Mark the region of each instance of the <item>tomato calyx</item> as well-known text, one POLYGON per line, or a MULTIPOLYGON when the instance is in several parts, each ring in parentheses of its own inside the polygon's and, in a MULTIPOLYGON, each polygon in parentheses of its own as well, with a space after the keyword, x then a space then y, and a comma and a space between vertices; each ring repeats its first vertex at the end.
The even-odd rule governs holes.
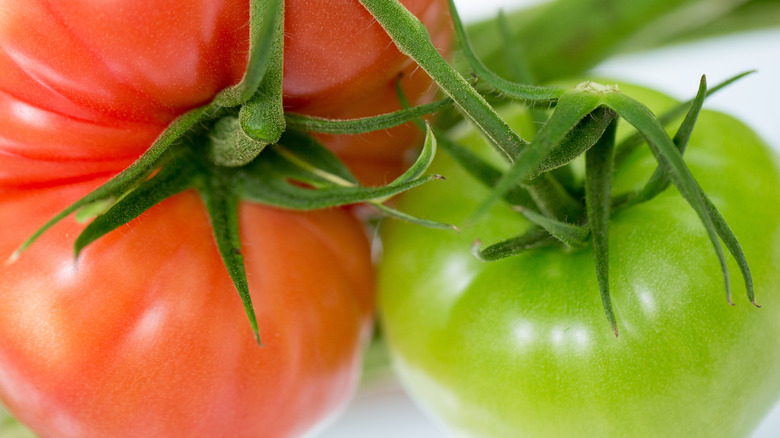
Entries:
MULTIPOLYGON (((737 262, 742 274, 749 301, 757 306, 749 266, 738 241, 716 208, 690 174, 681 158, 707 93, 706 80, 703 76, 699 91, 674 138, 669 138, 658 120, 642 105, 610 87, 588 85, 576 87, 558 100, 552 115, 527 148, 537 148, 533 157, 539 157, 542 153, 538 149, 550 148, 545 165, 535 172, 529 171, 530 165, 518 166, 518 160, 498 181, 492 180, 493 192, 477 211, 475 217, 482 214, 500 198, 513 205, 536 227, 523 236, 488 246, 483 249, 474 248, 473 252, 482 260, 496 260, 523 252, 536 247, 558 243, 570 248, 583 247, 590 239, 604 310, 614 333, 619 334, 609 294, 608 225, 610 216, 618 211, 654 198, 673 183, 698 215, 708 234, 720 263, 728 303, 732 305, 729 274, 721 245, 721 241, 737 262), (572 161, 581 151, 585 154, 585 208, 583 216, 563 218, 547 214, 537 205, 517 202, 519 198, 516 194, 509 197, 511 190, 516 190, 529 175, 540 176, 572 161), (641 190, 612 197, 611 182, 615 160, 615 131, 619 118, 626 120, 643 135, 660 165, 641 190), (575 127, 591 133, 576 137, 576 145, 565 142, 567 130, 572 131, 575 127), (606 114, 610 120, 606 128, 593 122, 599 115, 596 111, 606 114)), ((468 161, 460 161, 468 169, 472 166, 468 161)), ((478 176, 480 172, 470 171, 478 176)))
POLYGON ((185 190, 198 191, 210 218, 215 240, 225 266, 242 301, 257 342, 261 345, 257 319, 249 293, 239 235, 238 210, 241 203, 247 201, 286 209, 311 210, 367 202, 386 215, 430 227, 453 229, 450 225, 413 217, 384 205, 389 198, 411 188, 443 177, 425 174, 435 154, 436 141, 429 126, 421 154, 405 173, 386 185, 378 187, 363 187, 337 157, 306 132, 357 133, 397 126, 450 104, 445 100, 374 117, 352 120, 331 120, 284 113, 282 104, 283 30, 284 1, 253 0, 250 7, 250 57, 244 77, 239 83, 218 93, 210 103, 191 110, 176 118, 143 155, 123 171, 52 218, 18 248, 9 259, 10 263, 52 226, 71 214, 83 221, 90 221, 73 243, 76 258, 91 243, 137 217, 158 203, 185 190))
POLYGON ((403 174, 387 185, 379 187, 363 187, 335 155, 306 133, 293 130, 286 131, 277 143, 264 147, 260 156, 243 166, 225 166, 216 164, 204 150, 214 150, 215 136, 210 128, 235 123, 236 116, 229 114, 206 123, 190 126, 191 116, 200 119, 201 111, 194 111, 175 122, 155 146, 126 170, 71 205, 49 221, 26 241, 11 257, 12 262, 40 236, 55 224, 71 214, 92 219, 76 239, 74 249, 76 257, 91 243, 134 219, 158 203, 182 191, 193 189, 200 194, 211 220, 215 239, 224 263, 242 300, 253 331, 260 342, 256 318, 246 281, 238 227, 238 210, 240 202, 249 201, 286 209, 309 210, 367 202, 387 215, 429 227, 451 229, 450 225, 412 217, 383 204, 391 197, 442 176, 424 175, 435 154, 436 140, 429 128, 423 148, 416 162, 403 174), (182 126, 193 128, 174 140, 168 139, 181 131, 182 126), (165 145, 165 151, 157 151, 165 145))
POLYGON ((720 264, 728 303, 732 305, 729 272, 721 241, 736 260, 743 276, 748 300, 756 305, 751 274, 741 247, 723 218, 694 179, 681 156, 707 92, 705 77, 701 82, 699 91, 674 139, 669 137, 660 121, 643 105, 620 92, 616 86, 585 82, 573 88, 520 84, 502 78, 485 66, 474 51, 452 0, 448 0, 454 27, 465 57, 476 76, 506 98, 534 104, 546 104, 555 109, 530 143, 511 129, 484 97, 438 54, 420 23, 396 0, 360 0, 389 34, 400 50, 408 55, 420 65, 510 164, 505 172, 492 166, 453 142, 442 139, 443 148, 480 181, 492 188, 491 194, 477 209, 468 221, 477 221, 500 199, 516 205, 528 220, 536 225, 528 234, 473 251, 480 259, 495 260, 555 241, 569 247, 582 246, 590 238, 602 303, 608 321, 616 337, 618 330, 609 292, 608 225, 610 215, 618 209, 651 199, 673 183, 697 214, 707 233, 720 264), (616 154, 615 135, 617 123, 621 118, 633 126, 652 151, 659 164, 658 170, 642 191, 612 198, 611 183, 616 154), (586 170, 584 193, 574 193, 556 177, 556 172, 584 153, 586 170), (578 195, 584 195, 584 206, 577 199, 578 195))

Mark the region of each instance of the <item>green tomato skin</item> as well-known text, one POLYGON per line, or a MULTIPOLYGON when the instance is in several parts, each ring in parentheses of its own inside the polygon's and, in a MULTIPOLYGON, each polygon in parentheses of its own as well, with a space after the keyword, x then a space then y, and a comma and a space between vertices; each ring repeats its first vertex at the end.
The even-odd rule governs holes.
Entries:
MULTIPOLYGON (((726 304, 723 281, 714 251, 698 218, 673 186, 653 200, 614 215, 610 223, 610 285, 620 336, 614 337, 602 309, 590 247, 572 252, 553 247, 490 263, 479 262, 468 250, 477 238, 486 244, 512 237, 529 227, 517 214, 500 204, 486 217, 460 233, 432 230, 395 221, 383 223, 384 254, 378 277, 381 318, 398 374, 413 398, 457 437, 534 437, 731 438, 748 436, 780 396, 780 219, 776 209, 780 202, 780 164, 768 147, 747 127, 725 114, 703 112, 685 155, 695 177, 728 221, 742 245, 753 273, 759 309, 744 299, 744 287, 737 266, 730 261, 735 307, 726 304)), ((432 171, 447 176, 447 183, 429 185, 406 194, 398 206, 405 212, 460 224, 488 193, 441 153, 432 171)), ((642 186, 657 164, 644 149, 630 156, 614 177, 614 194, 642 186)), ((476 134, 467 133, 461 141, 484 151, 486 145, 476 134)), ((529 119, 516 108, 509 118, 526 127, 529 119)))

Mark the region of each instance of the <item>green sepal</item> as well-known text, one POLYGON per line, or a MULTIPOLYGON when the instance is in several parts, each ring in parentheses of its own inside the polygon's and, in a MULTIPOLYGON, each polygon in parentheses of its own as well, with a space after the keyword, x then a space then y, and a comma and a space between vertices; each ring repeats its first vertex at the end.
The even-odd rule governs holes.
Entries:
POLYGON ((562 167, 568 164, 583 154, 599 140, 610 123, 616 116, 614 112, 607 108, 600 107, 591 112, 588 116, 582 119, 561 141, 560 146, 555 148, 544 158, 536 169, 528 176, 531 180, 542 174, 562 167))
POLYGON ((387 216, 392 218, 428 228, 446 230, 459 232, 460 230, 456 225, 429 220, 413 216, 393 208, 381 203, 372 203, 376 208, 387 216))
POLYGON ((578 220, 582 214, 582 208, 580 202, 572 196, 564 186, 549 173, 545 173, 535 179, 526 181, 522 183, 522 187, 526 189, 529 193, 541 212, 551 218, 564 221, 578 220))
POLYGON ((395 127, 414 120, 422 116, 434 113, 452 104, 452 99, 442 99, 438 101, 371 117, 352 119, 330 119, 291 113, 285 115, 287 125, 291 128, 295 128, 312 132, 331 134, 358 134, 395 127))
POLYGON ((731 304, 731 289, 729 272, 722 246, 716 229, 701 194, 701 190, 685 164, 680 153, 659 122, 645 106, 621 93, 610 93, 604 97, 604 103, 615 111, 630 124, 643 133, 653 153, 681 194, 687 201, 698 215, 712 244, 721 267, 727 300, 731 304))
POLYGON ((557 239, 567 247, 572 248, 578 248, 583 247, 586 243, 590 233, 589 229, 582 226, 553 219, 544 215, 529 209, 521 208, 515 208, 528 220, 546 230, 549 234, 557 239))
POLYGON ((60 212, 47 222, 25 241, 9 258, 9 262, 15 261, 20 255, 25 250, 44 233, 61 220, 83 208, 104 201, 112 202, 123 197, 133 187, 147 179, 156 168, 167 150, 185 134, 190 129, 206 117, 210 116, 216 111, 213 106, 208 105, 191 110, 176 118, 143 155, 126 169, 84 197, 78 200, 60 212))
POLYGON ((112 231, 128 223, 158 203, 193 186, 196 173, 192 171, 192 165, 186 160, 170 160, 151 178, 127 194, 104 212, 96 216, 82 231, 77 238, 74 245, 75 257, 79 256, 83 249, 93 242, 112 231))
POLYGON ((611 300, 609 283, 608 228, 611 200, 611 183, 613 171, 613 161, 617 120, 613 119, 605 132, 592 148, 586 152, 586 174, 585 185, 587 216, 593 250, 594 262, 602 303, 606 316, 614 334, 618 335, 617 324, 611 300))
POLYGON ((584 91, 570 91, 560 98, 559 103, 547 122, 539 131, 533 141, 518 154, 511 168, 494 187, 490 195, 478 208, 472 216, 472 221, 477 219, 488 211, 490 207, 503 197, 506 192, 518 183, 529 177, 551 151, 558 146, 569 132, 587 115, 597 108, 601 103, 601 96, 596 93, 584 91))
MULTIPOLYGON (((752 278, 746 257, 736 237, 722 216, 703 190, 699 187, 699 191, 711 219, 720 238, 738 265, 744 280, 747 298, 752 303, 757 306, 752 278)), ((649 180, 638 193, 630 194, 613 199, 612 206, 613 212, 652 199, 668 187, 670 180, 663 168, 659 166, 649 180)), ((682 155, 686 147, 704 100, 711 93, 707 92, 706 77, 702 76, 698 93, 691 103, 689 110, 673 139, 673 141, 682 155)), ((748 73, 733 78, 729 83, 748 73)))
POLYGON ((552 237, 547 231, 540 227, 535 227, 524 234, 493 244, 481 249, 479 247, 481 242, 477 241, 472 245, 472 252, 475 257, 482 261, 488 262, 495 261, 518 255, 529 250, 554 245, 559 241, 552 237))
POLYGON ((239 117, 231 116, 227 116, 217 120, 212 127, 209 137, 208 157, 215 165, 226 167, 238 167, 246 165, 254 159, 270 143, 258 140, 247 135, 240 125, 239 117))
POLYGON ((78 223, 86 223, 103 214, 111 208, 118 200, 114 198, 108 198, 93 202, 82 207, 75 211, 74 216, 74 220, 78 223))
POLYGON ((428 169, 433 162, 435 157, 438 145, 438 142, 433 130, 430 125, 426 123, 425 137, 421 151, 412 166, 411 166, 402 174, 395 179, 392 183, 398 183, 407 182, 421 177, 428 169))
POLYGON ((453 0, 448 0, 450 7, 450 14, 465 57, 477 76, 487 82, 497 90, 506 96, 511 98, 529 102, 553 102, 558 100, 568 90, 562 87, 553 87, 529 85, 512 82, 505 79, 499 76, 489 69, 479 58, 472 47, 467 34, 461 21, 453 0))
MULTIPOLYGON (((702 75, 698 92, 696 97, 693 101, 687 114, 674 137, 672 140, 682 156, 684 153, 707 93, 706 77, 702 75)), ((639 203, 645 202, 653 198, 665 190, 672 183, 663 168, 659 165, 641 190, 626 199, 625 204, 620 208, 626 208, 639 203)), ((616 207, 613 204, 613 212, 616 207)))
MULTIPOLYGON (((426 134, 422 149, 415 162, 401 175, 396 178, 390 185, 399 185, 417 180, 423 176, 433 162, 437 151, 438 140, 429 124, 425 122, 425 130, 426 134)), ((390 217, 429 228, 460 231, 455 225, 428 220, 413 216, 390 207, 383 203, 387 198, 371 200, 371 202, 376 208, 390 217)), ((433 175, 434 178, 444 180, 444 177, 437 175, 433 175)))
MULTIPOLYGON (((641 132, 636 132, 625 139, 616 146, 615 159, 616 164, 621 163, 623 159, 638 147, 642 145, 645 140, 641 132)), ((694 105, 697 98, 696 97, 688 101, 679 104, 667 111, 657 117, 659 122, 665 127, 687 111, 694 105)), ((755 72, 756 71, 747 71, 727 79, 712 87, 707 89, 705 99, 710 96, 735 82, 755 72)))
POLYGON ((429 181, 442 178, 436 174, 417 178, 430 163, 430 148, 435 147, 435 142, 427 141, 421 157, 407 173, 389 185, 378 187, 363 187, 354 182, 354 176, 328 172, 328 161, 335 158, 332 153, 312 139, 307 142, 282 144, 269 147, 263 154, 263 159, 254 161, 248 169, 243 193, 247 199, 274 206, 298 210, 306 210, 345 205, 362 202, 383 201, 387 198, 429 181), (416 177, 408 181, 403 178, 416 177))
MULTIPOLYGON (((287 154, 288 160, 282 163, 285 172, 290 173, 291 178, 315 186, 322 184, 335 184, 349 186, 358 184, 357 180, 339 158, 312 136, 304 132, 287 130, 280 141, 279 146, 276 150, 287 154)), ((257 172, 253 167, 259 164, 255 164, 249 167, 250 172, 257 172)))
POLYGON ((752 275, 745 255, 737 238, 721 214, 703 190, 699 188, 701 197, 703 199, 708 212, 717 232, 727 249, 735 260, 741 273, 745 285, 747 298, 754 306, 759 307, 756 300, 752 275))
POLYGON ((257 343, 262 346, 257 318, 250 295, 242 251, 239 229, 239 218, 240 188, 242 181, 241 173, 226 169, 211 172, 207 178, 201 179, 198 189, 204 202, 212 224, 212 228, 219 252, 242 302, 257 343))

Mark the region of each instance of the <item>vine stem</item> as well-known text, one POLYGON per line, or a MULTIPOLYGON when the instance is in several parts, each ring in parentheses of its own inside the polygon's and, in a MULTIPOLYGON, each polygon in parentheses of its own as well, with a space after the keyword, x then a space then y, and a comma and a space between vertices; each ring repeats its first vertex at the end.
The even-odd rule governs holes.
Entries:
POLYGON ((371 13, 392 39, 400 51, 414 60, 439 86, 444 93, 448 95, 463 112, 491 141, 503 153, 511 160, 516 157, 522 147, 528 142, 510 128, 489 103, 443 58, 431 41, 429 33, 422 23, 401 4, 396 0, 360 0, 361 4, 371 13))

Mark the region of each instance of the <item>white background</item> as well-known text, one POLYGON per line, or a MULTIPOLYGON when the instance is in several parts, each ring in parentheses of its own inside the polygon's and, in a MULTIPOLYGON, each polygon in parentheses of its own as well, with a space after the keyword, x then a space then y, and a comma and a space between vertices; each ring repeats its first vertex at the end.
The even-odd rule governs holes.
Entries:
MULTIPOLYGON (((679 98, 686 99, 695 95, 700 75, 707 74, 709 84, 714 84, 743 71, 754 69, 758 72, 725 89, 706 102, 707 107, 731 113, 749 124, 776 149, 780 152, 780 29, 727 37, 613 59, 594 69, 597 75, 613 77, 653 87, 679 98)), ((362 387, 346 414, 323 433, 319 438, 447 438, 446 434, 434 425, 409 401, 396 381, 391 378, 362 387)), ((465 21, 493 16, 499 8, 511 10, 520 6, 540 2, 540 0, 455 0, 465 21)), ((752 437, 753 438, 775 438, 780 436, 780 403, 752 437)))

